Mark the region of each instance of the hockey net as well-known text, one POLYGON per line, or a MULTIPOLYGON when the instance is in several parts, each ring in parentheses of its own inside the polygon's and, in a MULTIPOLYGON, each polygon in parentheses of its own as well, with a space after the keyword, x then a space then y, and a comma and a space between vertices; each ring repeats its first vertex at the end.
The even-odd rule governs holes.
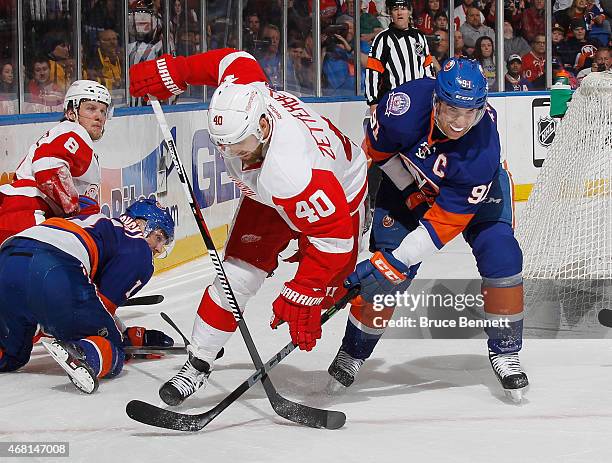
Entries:
POLYGON ((539 318, 554 319, 554 327, 574 329, 579 325, 583 328, 597 326, 597 312, 603 308, 612 308, 612 72, 590 73, 574 94, 548 153, 517 227, 517 236, 524 254, 525 303, 527 311, 534 308, 551 312, 547 314, 540 313, 539 318))

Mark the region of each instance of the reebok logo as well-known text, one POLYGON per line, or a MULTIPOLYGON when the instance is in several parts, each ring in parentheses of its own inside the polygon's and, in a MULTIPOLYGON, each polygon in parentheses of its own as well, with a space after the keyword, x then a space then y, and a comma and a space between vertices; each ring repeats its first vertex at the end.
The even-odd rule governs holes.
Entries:
POLYGON ((182 91, 174 82, 169 72, 165 59, 159 59, 155 61, 162 81, 168 90, 175 95, 182 93, 182 91))
POLYGON ((313 297, 305 295, 293 290, 285 285, 281 291, 281 295, 288 300, 301 305, 308 306, 312 306, 320 304, 323 301, 324 297, 313 297))

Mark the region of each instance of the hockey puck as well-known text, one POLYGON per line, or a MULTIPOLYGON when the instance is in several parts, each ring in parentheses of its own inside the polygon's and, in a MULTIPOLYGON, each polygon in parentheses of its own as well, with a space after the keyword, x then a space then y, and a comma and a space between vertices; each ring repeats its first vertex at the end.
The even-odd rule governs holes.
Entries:
POLYGON ((598 320, 601 325, 612 328, 612 310, 610 309, 602 309, 598 314, 598 320))

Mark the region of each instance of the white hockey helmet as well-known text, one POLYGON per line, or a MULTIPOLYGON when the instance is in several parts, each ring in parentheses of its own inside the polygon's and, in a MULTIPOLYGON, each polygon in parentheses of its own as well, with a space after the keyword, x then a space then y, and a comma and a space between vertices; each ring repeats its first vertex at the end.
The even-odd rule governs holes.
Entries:
POLYGON ((215 90, 210 103, 208 114, 208 125, 210 138, 217 147, 236 144, 244 140, 253 134, 260 144, 263 140, 263 133, 259 123, 261 117, 267 115, 265 97, 256 85, 248 84, 239 84, 224 82, 215 90))
POLYGON ((72 107, 76 112, 82 100, 87 100, 99 102, 106 104, 108 108, 107 119, 110 119, 112 104, 111 94, 105 86, 95 81, 87 80, 77 80, 71 84, 65 95, 63 106, 64 111, 67 111, 72 103, 72 107))

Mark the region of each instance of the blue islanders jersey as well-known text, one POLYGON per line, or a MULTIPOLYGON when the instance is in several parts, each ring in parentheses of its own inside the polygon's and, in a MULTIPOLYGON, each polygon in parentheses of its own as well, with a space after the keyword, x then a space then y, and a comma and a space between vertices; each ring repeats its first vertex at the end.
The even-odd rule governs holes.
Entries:
POLYGON ((153 254, 136 221, 126 216, 122 216, 118 219, 110 219, 101 213, 89 216, 80 216, 68 219, 60 218, 51 218, 39 225, 30 228, 14 236, 24 237, 47 243, 79 260, 82 264, 90 279, 95 285, 101 301, 111 314, 130 297, 137 293, 150 279, 153 273, 153 254))
POLYGON ((366 142, 369 156, 387 172, 384 165, 394 159, 393 168, 408 171, 431 206, 420 221, 426 229, 433 244, 439 249, 464 230, 479 209, 500 169, 501 148, 496 125, 496 115, 492 107, 487 106, 485 114, 479 123, 458 140, 444 139, 441 132, 435 128, 432 106, 435 79, 418 79, 404 84, 387 93, 378 105, 368 128, 366 142))

